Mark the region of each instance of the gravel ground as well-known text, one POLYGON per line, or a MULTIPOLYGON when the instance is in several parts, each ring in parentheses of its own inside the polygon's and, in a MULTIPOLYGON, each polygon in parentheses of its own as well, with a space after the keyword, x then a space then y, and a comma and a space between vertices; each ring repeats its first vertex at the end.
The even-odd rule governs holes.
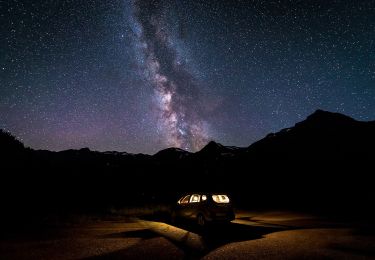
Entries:
POLYGON ((194 224, 184 223, 173 226, 167 223, 135 219, 119 221, 98 221, 94 223, 71 226, 52 227, 39 232, 6 234, 1 237, 0 244, 0 259, 201 259, 339 259, 375 259, 375 229, 370 225, 323 220, 313 216, 286 212, 241 212, 236 215, 238 219, 227 225, 214 225, 205 230, 199 230, 194 224))

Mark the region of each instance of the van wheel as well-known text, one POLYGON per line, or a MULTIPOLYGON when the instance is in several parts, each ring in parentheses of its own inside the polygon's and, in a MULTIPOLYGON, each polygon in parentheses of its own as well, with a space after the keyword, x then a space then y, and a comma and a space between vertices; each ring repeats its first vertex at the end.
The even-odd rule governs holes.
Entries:
POLYGON ((201 214, 200 213, 197 217, 197 223, 200 227, 204 227, 206 225, 206 221, 203 215, 201 214))

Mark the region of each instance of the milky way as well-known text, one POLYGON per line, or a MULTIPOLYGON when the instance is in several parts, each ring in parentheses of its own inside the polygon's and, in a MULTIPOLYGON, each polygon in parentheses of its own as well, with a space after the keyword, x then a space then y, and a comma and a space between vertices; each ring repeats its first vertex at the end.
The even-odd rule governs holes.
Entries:
POLYGON ((9 0, 0 2, 0 128, 9 131, 31 148, 38 149, 61 150, 87 148, 100 151, 112 150, 152 154, 172 146, 195 152, 211 139, 224 145, 247 146, 269 134, 294 125, 318 109, 342 113, 359 120, 375 120, 375 0, 350 1, 346 0, 283 1, 257 0, 216 1, 204 0, 55 0, 31 1, 9 0))
POLYGON ((169 31, 166 22, 166 18, 170 9, 170 5, 157 1, 141 1, 133 1, 134 11, 134 17, 138 27, 136 31, 136 39, 143 55, 141 63, 146 65, 139 68, 144 70, 146 80, 148 80, 154 89, 156 107, 159 123, 158 128, 164 139, 166 146, 177 147, 192 151, 196 151, 202 148, 208 142, 208 137, 207 124, 202 117, 203 112, 199 100, 199 88, 188 68, 181 63, 177 51, 174 46, 173 39, 169 31))

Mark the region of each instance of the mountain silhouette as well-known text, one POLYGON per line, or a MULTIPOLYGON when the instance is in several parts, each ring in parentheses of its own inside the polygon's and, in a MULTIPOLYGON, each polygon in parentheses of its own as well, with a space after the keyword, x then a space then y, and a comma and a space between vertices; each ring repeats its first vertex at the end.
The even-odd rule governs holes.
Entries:
POLYGON ((345 157, 362 156, 370 156, 373 152, 375 141, 375 122, 360 122, 342 114, 329 112, 321 110, 317 110, 303 121, 298 123, 293 127, 281 130, 277 133, 273 133, 258 141, 249 146, 247 150, 251 154, 258 157, 262 155, 288 157, 292 159, 344 159, 345 157))
POLYGON ((211 154, 214 153, 219 153, 219 154, 226 151, 227 150, 225 146, 221 145, 221 144, 214 141, 210 141, 206 146, 201 149, 198 153, 204 154, 205 153, 211 154))
POLYGON ((10 133, 2 130, 0 128, 0 152, 5 154, 6 153, 10 153, 22 151, 25 148, 22 142, 21 142, 10 133))
POLYGON ((171 160, 173 161, 180 160, 190 155, 191 153, 185 150, 178 148, 169 148, 162 150, 153 155, 153 157, 157 160, 171 160))
POLYGON ((221 144, 214 141, 210 141, 208 144, 199 151, 198 150, 197 154, 204 155, 219 155, 234 154, 243 148, 232 146, 225 146, 221 144))
POLYGON ((8 132, 0 131, 0 156, 1 176, 5 188, 1 191, 2 205, 13 205, 12 211, 37 206, 41 210, 55 208, 96 209, 143 203, 149 203, 150 199, 169 200, 176 197, 170 195, 193 190, 225 190, 231 192, 241 202, 255 206, 278 205, 293 207, 309 206, 313 208, 352 207, 366 208, 366 204, 375 204, 375 193, 373 188, 371 168, 375 157, 375 121, 361 122, 341 114, 318 110, 304 120, 291 127, 271 134, 245 148, 226 146, 212 141, 199 151, 193 153, 177 148, 168 148, 151 155, 111 151, 104 152, 92 151, 88 148, 56 152, 27 148, 8 132))
MULTIPOLYGON (((232 146, 225 146, 212 140, 198 152, 192 153, 179 148, 168 148, 160 151, 152 156, 140 154, 136 155, 130 153, 113 151, 101 152, 92 151, 88 148, 84 148, 77 150, 67 150, 59 152, 38 151, 31 150, 38 153, 51 153, 77 157, 91 155, 102 155, 106 157, 120 157, 124 158, 135 157, 152 158, 158 160, 169 161, 167 160, 177 161, 189 157, 219 158, 227 156, 235 156, 241 154, 249 154, 257 157, 264 154, 282 156, 296 156, 293 158, 301 158, 305 156, 329 155, 333 158, 347 154, 361 154, 372 153, 375 142, 375 121, 364 122, 355 120, 345 115, 321 110, 316 110, 313 114, 309 115, 304 121, 297 123, 292 127, 284 129, 276 133, 270 133, 264 138, 252 144, 248 148, 243 148, 232 146)), ((21 151, 26 149, 23 144, 9 133, 1 130, 0 135, 0 148, 3 153, 10 153, 14 151, 21 151)))

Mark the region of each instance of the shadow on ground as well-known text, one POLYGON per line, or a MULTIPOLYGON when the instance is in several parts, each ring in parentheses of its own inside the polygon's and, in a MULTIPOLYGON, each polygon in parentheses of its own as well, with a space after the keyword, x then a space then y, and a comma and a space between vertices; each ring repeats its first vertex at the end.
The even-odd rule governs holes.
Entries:
POLYGON ((271 227, 265 226, 259 226, 234 223, 233 222, 225 224, 212 224, 204 228, 198 227, 195 223, 183 222, 173 223, 173 226, 177 227, 200 236, 203 246, 201 252, 193 252, 191 248, 186 248, 186 244, 182 243, 181 245, 180 241, 171 241, 178 246, 188 253, 187 255, 197 256, 201 257, 207 254, 213 250, 229 243, 253 240, 262 238, 265 235, 271 233, 280 231, 293 229, 285 226, 279 227, 275 226, 271 227))
POLYGON ((159 242, 161 237, 172 243, 178 250, 183 252, 185 259, 194 259, 202 257, 219 247, 234 242, 247 241, 262 238, 264 235, 275 232, 294 229, 295 228, 284 226, 271 226, 251 225, 235 223, 219 224, 210 225, 204 228, 198 227, 195 223, 189 222, 178 222, 172 224, 166 220, 147 218, 147 221, 156 225, 157 229, 160 223, 159 231, 152 228, 147 228, 143 230, 130 231, 111 234, 106 236, 106 238, 142 238, 141 242, 128 248, 107 254, 88 258, 91 259, 121 259, 144 258, 163 258, 174 259, 168 250, 155 250, 159 242))
POLYGON ((101 237, 104 238, 110 238, 108 239, 115 238, 135 238, 150 239, 155 238, 160 236, 148 229, 142 229, 140 230, 134 230, 123 232, 114 233, 107 235, 101 237))

